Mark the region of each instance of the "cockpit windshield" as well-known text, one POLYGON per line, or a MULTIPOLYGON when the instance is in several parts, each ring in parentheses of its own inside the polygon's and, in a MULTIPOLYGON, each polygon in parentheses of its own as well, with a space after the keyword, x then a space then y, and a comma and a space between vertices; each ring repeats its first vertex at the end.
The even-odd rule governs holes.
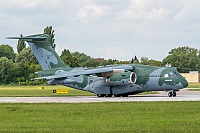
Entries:
POLYGON ((175 72, 173 73, 177 76, 180 76, 179 72, 175 72))
POLYGON ((164 76, 165 77, 173 77, 177 75, 173 72, 166 72, 164 76))
POLYGON ((179 75, 179 73, 177 72, 166 72, 164 75, 164 77, 173 77, 179 75))

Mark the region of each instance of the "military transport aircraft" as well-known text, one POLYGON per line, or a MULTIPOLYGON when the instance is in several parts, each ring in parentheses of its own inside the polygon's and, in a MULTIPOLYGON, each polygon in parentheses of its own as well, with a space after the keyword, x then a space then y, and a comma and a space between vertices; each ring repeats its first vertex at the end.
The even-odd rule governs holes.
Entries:
POLYGON ((112 97, 113 95, 116 97, 126 97, 130 95, 143 92, 154 91, 164 91, 168 92, 169 97, 176 97, 176 92, 188 86, 188 82, 185 78, 181 76, 175 68, 167 67, 159 67, 136 64, 107 65, 103 67, 89 68, 72 68, 68 66, 61 60, 59 56, 51 46, 50 43, 50 39, 49 35, 45 34, 38 34, 22 37, 7 37, 10 39, 22 39, 27 42, 41 66, 44 71, 34 72, 41 77, 35 79, 47 79, 49 85, 53 85, 58 84, 70 87, 77 89, 91 92, 95 94, 99 97, 112 97))

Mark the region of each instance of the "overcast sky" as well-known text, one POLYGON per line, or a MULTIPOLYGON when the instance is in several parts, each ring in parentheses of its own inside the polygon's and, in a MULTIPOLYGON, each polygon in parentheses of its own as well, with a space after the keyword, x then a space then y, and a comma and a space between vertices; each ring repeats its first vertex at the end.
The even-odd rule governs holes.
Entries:
POLYGON ((199 49, 200 43, 200 0, 34 0, 30 1, 26 0, 0 0, 0 44, 9 44, 16 49, 17 40, 10 40, 4 39, 8 36, 19 36, 20 34, 27 35, 39 33, 43 33, 43 29, 47 26, 52 26, 55 31, 56 46, 56 50, 60 55, 64 48, 73 52, 77 51, 85 53, 95 58, 99 57, 107 59, 129 60, 136 55, 140 59, 142 56, 150 59, 161 60, 166 57, 171 49, 183 46, 187 46, 199 49))

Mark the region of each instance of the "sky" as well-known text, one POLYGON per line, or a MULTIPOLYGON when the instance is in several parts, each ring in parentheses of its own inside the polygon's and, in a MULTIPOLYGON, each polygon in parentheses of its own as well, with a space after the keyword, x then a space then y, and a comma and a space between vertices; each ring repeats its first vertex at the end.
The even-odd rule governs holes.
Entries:
POLYGON ((148 59, 160 60, 161 61, 166 57, 171 49, 186 46, 199 49, 200 43, 200 0, 34 0, 30 1, 24 0, 0 0, 0 44, 9 44, 16 50, 17 40, 4 39, 9 36, 29 35, 43 33, 43 29, 48 26, 52 26, 55 31, 55 36, 56 50, 60 56, 63 49, 68 49, 72 52, 76 51, 87 54, 94 58, 99 58, 123 60, 130 60, 136 55, 139 59, 142 57, 148 57, 148 59))

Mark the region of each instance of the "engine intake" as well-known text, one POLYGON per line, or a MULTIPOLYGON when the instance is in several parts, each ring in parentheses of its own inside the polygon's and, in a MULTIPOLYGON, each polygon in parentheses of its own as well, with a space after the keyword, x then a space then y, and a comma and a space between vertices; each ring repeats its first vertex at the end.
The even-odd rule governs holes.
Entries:
POLYGON ((122 85, 131 83, 135 83, 137 79, 137 77, 135 73, 133 72, 127 71, 129 72, 118 73, 107 77, 106 79, 106 83, 112 85, 122 85))

